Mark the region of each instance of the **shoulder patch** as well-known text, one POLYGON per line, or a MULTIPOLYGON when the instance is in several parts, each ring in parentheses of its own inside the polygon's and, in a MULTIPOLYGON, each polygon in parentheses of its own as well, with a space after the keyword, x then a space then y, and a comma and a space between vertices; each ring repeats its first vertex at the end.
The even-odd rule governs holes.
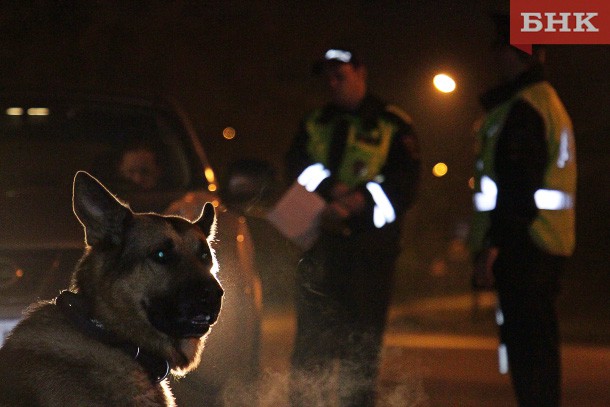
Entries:
POLYGON ((397 117, 401 120, 410 125, 412 125, 412 120, 410 116, 399 107, 395 105, 391 104, 387 104, 385 108, 386 112, 387 112, 397 117))

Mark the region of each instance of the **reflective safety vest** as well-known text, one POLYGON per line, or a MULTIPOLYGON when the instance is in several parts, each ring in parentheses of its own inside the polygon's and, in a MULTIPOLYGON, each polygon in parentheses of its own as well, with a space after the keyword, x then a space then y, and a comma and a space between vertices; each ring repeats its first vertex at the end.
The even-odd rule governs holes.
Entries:
POLYGON ((383 188, 383 178, 380 174, 388 156, 393 136, 401 124, 399 119, 410 123, 410 118, 396 106, 388 105, 386 109, 387 115, 382 114, 377 117, 376 127, 369 129, 364 128, 362 118, 357 116, 343 115, 328 123, 323 123, 319 120, 323 110, 314 111, 305 122, 306 129, 309 135, 307 148, 309 156, 317 162, 306 168, 297 180, 309 191, 314 191, 323 180, 331 175, 328 168, 330 146, 333 138, 333 132, 340 120, 347 120, 347 136, 345 148, 340 165, 335 176, 337 180, 352 188, 364 183, 375 204, 373 210, 373 223, 378 229, 396 220, 396 213, 383 188))
POLYGON ((548 162, 544 177, 542 188, 536 191, 533 198, 538 209, 538 214, 530 226, 529 233, 534 243, 549 254, 568 256, 573 253, 575 245, 575 213, 574 209, 576 186, 576 157, 572 123, 558 95, 548 82, 540 82, 522 89, 512 98, 494 108, 485 118, 477 134, 479 144, 482 148, 475 162, 475 180, 473 200, 474 212, 470 240, 471 249, 476 252, 482 249, 490 226, 490 212, 496 207, 497 190, 494 163, 497 140, 512 107, 517 100, 524 100, 536 110, 544 120, 548 153, 548 162))
MULTIPOLYGON (((342 162, 334 175, 337 180, 351 187, 373 180, 379 175, 388 155, 393 135, 398 128, 396 123, 391 121, 389 114, 387 120, 381 116, 377 120, 377 126, 372 129, 364 129, 362 120, 359 116, 344 115, 340 118, 348 121, 348 133, 342 162)), ((316 162, 322 163, 324 167, 328 167, 328 155, 333 136, 333 130, 340 120, 338 118, 327 123, 320 123, 322 109, 313 112, 305 122, 306 129, 309 135, 307 148, 309 156, 316 162)))

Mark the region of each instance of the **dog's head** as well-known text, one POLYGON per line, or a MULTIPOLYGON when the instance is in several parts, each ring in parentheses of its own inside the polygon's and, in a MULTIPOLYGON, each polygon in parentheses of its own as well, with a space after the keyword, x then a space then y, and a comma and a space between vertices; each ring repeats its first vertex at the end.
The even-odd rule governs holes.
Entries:
POLYGON ((213 238, 216 218, 213 206, 207 202, 197 220, 190 221, 180 217, 135 213, 117 199, 97 180, 85 172, 78 172, 74 178, 73 209, 85 232, 86 251, 74 274, 72 288, 84 296, 91 306, 93 317, 98 320, 110 331, 123 340, 129 341, 168 360, 173 371, 186 372, 197 365, 205 336, 218 317, 224 292, 215 276, 217 264, 209 243, 213 238))

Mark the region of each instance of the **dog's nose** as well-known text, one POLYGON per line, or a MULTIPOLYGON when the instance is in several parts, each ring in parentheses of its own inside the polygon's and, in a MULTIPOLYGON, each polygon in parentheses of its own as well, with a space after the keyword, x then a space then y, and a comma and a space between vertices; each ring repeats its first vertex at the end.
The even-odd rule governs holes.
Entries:
POLYGON ((195 284, 191 286, 190 293, 186 296, 191 299, 190 302, 194 308, 203 309, 217 313, 219 312, 224 291, 220 285, 216 280, 211 281, 199 284, 195 284))
POLYGON ((206 297, 210 299, 210 301, 219 301, 222 297, 224 295, 224 291, 220 285, 216 282, 209 285, 204 289, 204 293, 206 297))
POLYGON ((213 324, 219 316, 224 292, 218 281, 206 283, 196 283, 191 285, 183 291, 184 298, 180 307, 182 315, 193 322, 200 323, 213 324))

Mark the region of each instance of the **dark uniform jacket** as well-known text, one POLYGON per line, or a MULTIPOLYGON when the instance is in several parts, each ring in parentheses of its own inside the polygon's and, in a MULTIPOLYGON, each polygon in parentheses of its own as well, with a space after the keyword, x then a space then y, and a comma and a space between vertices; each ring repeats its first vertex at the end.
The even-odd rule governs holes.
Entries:
MULTIPOLYGON (((544 120, 536 110, 526 102, 521 100, 516 102, 510 111, 497 142, 495 156, 495 170, 498 188, 496 207, 490 214, 489 245, 501 247, 518 242, 530 241, 528 230, 529 226, 536 217, 538 210, 533 198, 536 190, 542 188, 548 158, 544 120)), ((483 107, 489 110, 513 97, 517 92, 527 86, 544 80, 541 68, 525 72, 513 82, 491 90, 484 94, 481 99, 483 107)))

